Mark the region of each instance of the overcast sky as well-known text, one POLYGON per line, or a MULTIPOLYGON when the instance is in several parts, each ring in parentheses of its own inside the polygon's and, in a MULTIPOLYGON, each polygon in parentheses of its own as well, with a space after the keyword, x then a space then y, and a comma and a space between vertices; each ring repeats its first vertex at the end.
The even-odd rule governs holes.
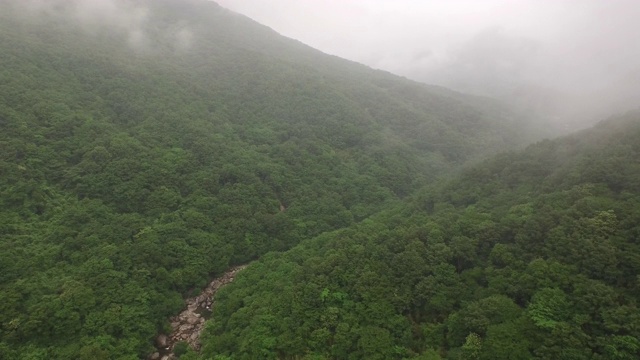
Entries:
POLYGON ((220 5, 245 15, 289 37, 297 39, 322 51, 422 81, 462 88, 493 84, 499 87, 511 83, 526 83, 572 91, 595 89, 624 78, 640 68, 640 0, 216 0, 220 5))

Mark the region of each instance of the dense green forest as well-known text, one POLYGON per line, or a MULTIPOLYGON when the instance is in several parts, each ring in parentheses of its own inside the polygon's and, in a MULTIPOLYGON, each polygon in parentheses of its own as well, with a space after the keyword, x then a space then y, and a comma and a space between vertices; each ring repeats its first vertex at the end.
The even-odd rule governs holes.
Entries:
POLYGON ((522 150, 517 146, 539 140, 545 131, 528 118, 497 102, 417 83, 319 52, 206 0, 118 0, 99 2, 72 0, 1 0, 0 9, 0 359, 139 359, 152 353, 155 335, 168 331, 169 317, 181 311, 185 300, 231 266, 252 263, 218 294, 213 319, 207 323, 201 354, 190 350, 181 359, 566 359, 639 359, 640 351, 640 112, 628 113, 563 139, 539 141, 522 150))
POLYGON ((640 359, 640 159, 640 111, 600 123, 597 127, 556 141, 540 141, 523 151, 506 153, 466 170, 459 176, 428 187, 404 204, 375 215, 355 225, 306 240, 285 253, 270 253, 244 271, 235 282, 222 290, 205 338, 204 358, 235 359, 280 358, 327 359, 640 359))
MULTIPOLYGON (((112 1, 115 7, 90 9, 91 2, 64 0, 0 0, 0 321, 0 359, 134 359, 149 355, 155 334, 166 331, 169 317, 182 309, 184 296, 198 291, 211 278, 233 265, 249 262, 271 252, 289 250, 305 239, 334 237, 332 231, 348 228, 352 233, 389 215, 372 216, 411 197, 420 189, 468 164, 527 141, 532 133, 525 119, 497 102, 420 84, 321 53, 205 0, 112 1)), ((302 344, 265 354, 303 354, 310 350, 302 344)), ((328 285, 324 303, 341 301, 338 289, 328 285)), ((223 335, 219 352, 235 351, 223 335)), ((233 310, 235 304, 224 300, 220 312, 233 310)), ((403 344, 388 349, 419 349, 403 344)), ((269 254, 256 270, 273 259, 269 254)), ((394 227, 393 220, 376 226, 394 227)), ((309 307, 320 294, 313 294, 309 307)))

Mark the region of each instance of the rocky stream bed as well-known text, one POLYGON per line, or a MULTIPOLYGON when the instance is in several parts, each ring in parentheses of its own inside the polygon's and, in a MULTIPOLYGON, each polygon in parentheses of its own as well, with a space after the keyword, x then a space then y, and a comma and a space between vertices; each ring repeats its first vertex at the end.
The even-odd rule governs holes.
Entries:
POLYGON ((206 319, 206 314, 210 314, 214 305, 214 297, 218 290, 235 279, 236 274, 248 266, 242 265, 230 269, 220 276, 211 281, 207 287, 196 297, 186 299, 186 308, 178 315, 170 318, 172 330, 170 334, 161 334, 156 337, 156 344, 157 351, 147 358, 151 360, 172 360, 177 358, 174 352, 175 345, 180 342, 185 342, 194 350, 199 351, 201 347, 200 340, 200 335, 204 327, 206 319))

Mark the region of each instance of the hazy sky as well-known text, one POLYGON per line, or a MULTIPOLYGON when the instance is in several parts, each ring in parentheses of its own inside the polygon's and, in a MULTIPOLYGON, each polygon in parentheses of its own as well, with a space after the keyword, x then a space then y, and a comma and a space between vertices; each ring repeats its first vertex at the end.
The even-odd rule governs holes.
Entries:
POLYGON ((572 91, 598 88, 620 80, 640 68, 640 0, 277 0, 216 0, 220 5, 243 14, 289 37, 297 39, 322 51, 415 79, 456 87, 486 86, 488 82, 499 87, 512 82, 527 83, 572 91))

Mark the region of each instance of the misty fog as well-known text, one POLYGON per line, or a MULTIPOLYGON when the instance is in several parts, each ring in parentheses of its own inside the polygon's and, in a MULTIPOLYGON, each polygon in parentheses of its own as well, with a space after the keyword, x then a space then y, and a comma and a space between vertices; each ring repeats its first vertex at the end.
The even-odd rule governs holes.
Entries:
POLYGON ((324 51, 419 81, 440 85, 461 91, 500 98, 529 111, 535 111, 562 126, 573 128, 585 126, 610 114, 634 108, 640 104, 640 44, 635 37, 640 29, 640 3, 634 0, 602 1, 597 0, 575 1, 492 0, 480 1, 459 0, 451 1, 382 0, 330 1, 296 0, 218 0, 222 6, 244 14, 288 36, 324 51))
MULTIPOLYGON (((90 35, 94 35, 106 32, 120 34, 130 48, 141 54, 154 55, 155 50, 149 29, 146 28, 150 10, 142 2, 122 0, 24 0, 17 5, 16 14, 23 16, 29 16, 36 20, 41 16, 56 16, 66 19, 71 19, 81 27, 83 31, 90 35)), ((159 29, 153 29, 154 36, 160 35, 166 42, 172 44, 173 51, 180 52, 188 50, 192 47, 194 40, 193 32, 187 24, 179 24, 175 28, 159 29)))
MULTIPOLYGON (((418 81, 447 87, 458 91, 498 98, 524 111, 536 114, 560 129, 573 130, 587 126, 612 114, 640 106, 640 45, 635 38, 640 28, 640 3, 632 0, 607 1, 589 0, 578 2, 569 1, 499 0, 474 1, 464 0, 445 1, 389 0, 322 1, 304 0, 218 0, 221 6, 245 15, 283 34, 323 51, 418 81)), ((19 5, 30 14, 71 14, 88 33, 109 30, 119 32, 130 47, 141 53, 153 53, 145 28, 149 12, 140 2, 119 0, 65 1, 25 0, 19 5)), ((163 35, 177 52, 188 50, 196 41, 188 23, 172 29, 162 29, 163 35)))

